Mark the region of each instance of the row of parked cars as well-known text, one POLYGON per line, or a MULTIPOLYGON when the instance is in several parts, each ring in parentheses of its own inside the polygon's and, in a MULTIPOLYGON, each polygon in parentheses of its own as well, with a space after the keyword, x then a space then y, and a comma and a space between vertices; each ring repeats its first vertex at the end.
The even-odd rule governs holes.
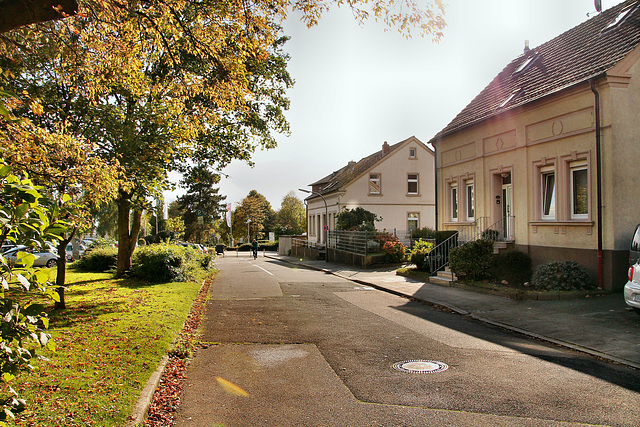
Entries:
MULTIPOLYGON (((22 245, 17 245, 6 242, 2 244, 0 251, 4 256, 7 261, 11 264, 15 264, 18 259, 18 252, 26 252, 32 254, 35 258, 33 267, 56 267, 59 257, 57 248, 52 242, 47 242, 44 248, 32 248, 22 245)), ((76 245, 78 245, 78 252, 80 257, 83 255, 86 249, 94 241, 91 239, 84 239, 76 245)), ((65 257, 67 261, 73 261, 73 244, 69 243, 65 249, 65 257)))

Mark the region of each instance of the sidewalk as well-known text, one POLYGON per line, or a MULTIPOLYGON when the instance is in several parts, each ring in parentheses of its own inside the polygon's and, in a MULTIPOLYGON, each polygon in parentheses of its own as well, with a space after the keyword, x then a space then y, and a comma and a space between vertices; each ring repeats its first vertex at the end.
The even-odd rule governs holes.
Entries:
POLYGON ((460 314, 537 338, 635 368, 640 370, 640 316, 627 309, 621 293, 609 295, 558 301, 517 301, 504 297, 421 282, 395 274, 396 267, 363 270, 353 266, 348 266, 322 261, 301 260, 294 257, 266 254, 270 258, 319 270, 365 285, 427 303, 446 307, 460 314))

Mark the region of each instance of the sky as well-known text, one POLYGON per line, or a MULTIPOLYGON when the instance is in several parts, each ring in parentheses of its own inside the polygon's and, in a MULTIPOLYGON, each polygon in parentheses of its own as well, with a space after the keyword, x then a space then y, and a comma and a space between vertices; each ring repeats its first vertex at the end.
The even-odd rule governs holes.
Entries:
MULTIPOLYGON (((234 208, 254 189, 264 195, 274 210, 278 210, 285 195, 292 190, 302 200, 306 195, 298 190, 345 166, 350 160, 357 161, 379 150, 386 140, 390 145, 413 136, 426 143, 442 129, 510 62, 523 53, 526 39, 532 49, 583 22, 596 13, 593 0, 446 0, 444 37, 436 44, 430 36, 407 39, 396 31, 372 20, 360 26, 346 7, 334 9, 323 17, 317 26, 308 28, 292 13, 284 24, 284 33, 292 38, 283 48, 291 56, 287 69, 295 81, 294 87, 287 92, 292 105, 286 115, 291 127, 290 136, 277 135, 278 148, 256 152, 253 157, 254 168, 235 160, 224 169, 219 191, 234 208)), ((622 0, 602 0, 603 11, 617 4, 622 0)), ((167 205, 181 192, 165 193, 167 205)))

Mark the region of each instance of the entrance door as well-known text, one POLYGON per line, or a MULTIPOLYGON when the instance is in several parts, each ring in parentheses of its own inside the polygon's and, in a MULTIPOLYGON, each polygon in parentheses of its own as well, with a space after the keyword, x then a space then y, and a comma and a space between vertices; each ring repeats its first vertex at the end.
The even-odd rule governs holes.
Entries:
POLYGON ((506 174, 502 178, 502 190, 503 210, 502 214, 504 221, 503 228, 505 240, 513 240, 513 207, 513 199, 511 178, 511 174, 506 174))

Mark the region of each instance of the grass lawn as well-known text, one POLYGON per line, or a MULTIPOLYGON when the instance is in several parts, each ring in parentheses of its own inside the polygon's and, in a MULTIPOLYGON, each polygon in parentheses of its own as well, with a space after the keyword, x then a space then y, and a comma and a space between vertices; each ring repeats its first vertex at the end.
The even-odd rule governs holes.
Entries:
MULTIPOLYGON (((17 416, 16 425, 25 426, 121 426, 125 424, 142 389, 162 358, 171 347, 189 313, 191 305, 202 285, 198 283, 171 283, 149 284, 127 279, 114 279, 113 275, 105 273, 83 273, 67 270, 66 310, 50 311, 50 332, 55 342, 56 352, 42 352, 50 360, 38 362, 36 372, 20 375, 11 385, 28 403, 27 410, 17 416)), ((53 301, 46 303, 53 308, 53 301)))

